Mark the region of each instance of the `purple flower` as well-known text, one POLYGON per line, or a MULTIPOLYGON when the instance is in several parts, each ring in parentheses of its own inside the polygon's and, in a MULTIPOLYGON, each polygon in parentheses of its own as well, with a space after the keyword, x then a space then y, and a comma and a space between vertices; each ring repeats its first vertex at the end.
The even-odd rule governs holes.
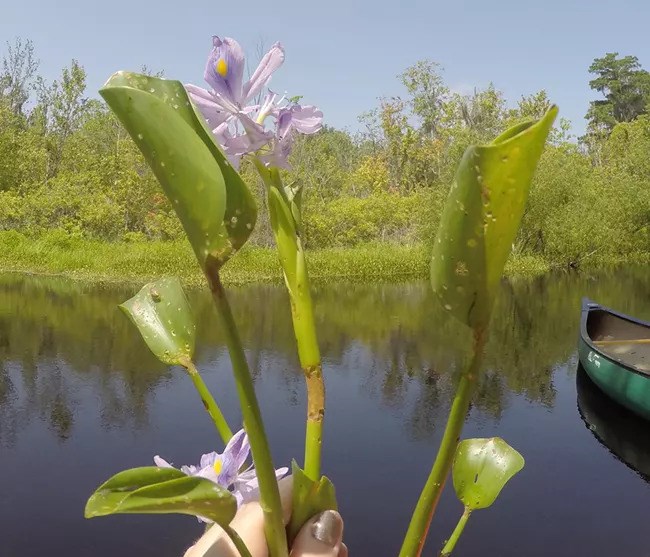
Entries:
POLYGON ((247 105, 268 83, 272 74, 284 61, 284 50, 280 43, 275 43, 263 58, 247 82, 243 84, 243 74, 245 59, 240 45, 232 38, 219 39, 216 35, 213 39, 213 47, 209 55, 204 72, 204 79, 212 87, 211 91, 190 84, 186 85, 186 90, 219 140, 230 159, 236 166, 241 155, 258 149, 272 139, 272 133, 264 130, 261 122, 257 123, 249 116, 260 107, 247 105), (247 137, 246 141, 236 141, 242 134, 247 137))
POLYGON ((271 151, 267 154, 262 155, 261 158, 267 166, 289 169, 289 167, 287 159, 291 152, 293 139, 293 131, 304 134, 312 134, 317 132, 321 129, 323 116, 322 111, 311 105, 304 106, 294 103, 281 108, 277 110, 276 123, 276 130, 271 151))
POLYGON ((280 43, 275 43, 265 55, 255 71, 247 82, 242 85, 245 61, 242 49, 238 43, 232 38, 221 39, 214 35, 213 40, 213 48, 209 55, 204 73, 204 79, 212 88, 212 92, 193 85, 187 85, 186 89, 208 120, 212 116, 212 112, 216 110, 234 115, 238 115, 251 99, 255 97, 269 81, 273 72, 281 66, 284 60, 284 49, 280 43))
POLYGON ((254 152, 263 146, 269 143, 273 136, 272 132, 266 131, 261 125, 250 120, 243 124, 239 122, 244 131, 240 133, 236 124, 234 127, 232 121, 227 121, 222 123, 213 130, 215 137, 232 165, 237 169, 242 156, 248 153, 254 152))
POLYGON ((284 62, 284 50, 280 43, 275 43, 265 55, 247 82, 243 84, 243 73, 245 61, 242 49, 235 39, 215 36, 205 69, 204 78, 212 90, 207 90, 190 84, 185 86, 189 95, 206 120, 210 128, 232 164, 237 168, 242 155, 257 152, 266 165, 288 168, 287 158, 290 154, 294 132, 309 134, 317 132, 322 126, 322 112, 313 106, 302 106, 294 102, 281 107, 285 97, 278 99, 278 95, 269 90, 261 104, 249 104, 263 89, 268 83, 272 74, 284 62), (264 122, 268 116, 276 119, 275 133, 264 128, 264 122))
MULTIPOLYGON (((252 466, 245 470, 241 471, 250 453, 250 447, 247 435, 242 428, 230 440, 221 454, 213 452, 202 455, 198 466, 190 465, 181 467, 180 471, 189 476, 196 476, 206 478, 223 487, 232 491, 239 505, 255 499, 258 494, 258 482, 256 473, 252 466)), ((170 468, 174 466, 156 454, 153 462, 159 467, 170 468)), ((276 470, 276 476, 279 480, 288 472, 288 468, 284 467, 276 470)), ((208 519, 198 517, 202 522, 212 522, 208 519)))

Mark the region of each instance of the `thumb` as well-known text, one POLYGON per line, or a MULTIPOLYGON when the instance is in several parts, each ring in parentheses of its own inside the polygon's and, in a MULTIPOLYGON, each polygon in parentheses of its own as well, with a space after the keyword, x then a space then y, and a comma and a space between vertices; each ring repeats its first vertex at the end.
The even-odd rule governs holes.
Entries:
POLYGON ((339 557, 340 554, 348 554, 342 543, 343 529, 343 522, 341 517, 337 511, 327 510, 317 515, 308 521, 303 527, 294 541, 291 553, 291 557, 339 557))

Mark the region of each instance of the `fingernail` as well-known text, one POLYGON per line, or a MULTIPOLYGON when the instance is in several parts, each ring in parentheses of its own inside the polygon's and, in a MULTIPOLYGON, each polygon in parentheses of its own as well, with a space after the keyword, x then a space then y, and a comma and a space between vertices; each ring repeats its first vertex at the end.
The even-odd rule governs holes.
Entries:
POLYGON ((343 527, 343 522, 341 517, 337 511, 328 510, 321 513, 312 527, 312 537, 332 548, 339 543, 342 535, 343 527))

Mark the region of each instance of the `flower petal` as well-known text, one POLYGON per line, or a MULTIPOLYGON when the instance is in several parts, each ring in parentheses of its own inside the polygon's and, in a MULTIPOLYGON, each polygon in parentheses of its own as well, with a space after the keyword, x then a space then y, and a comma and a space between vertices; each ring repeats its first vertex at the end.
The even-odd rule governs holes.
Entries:
POLYGON ((236 157, 240 157, 250 152, 250 143, 248 139, 245 135, 241 135, 235 136, 229 135, 224 137, 223 143, 221 143, 223 149, 226 155, 236 157))
POLYGON ((242 157, 241 155, 234 155, 226 153, 225 154, 228 161, 236 171, 239 171, 239 169, 242 157))
POLYGON ((247 435, 244 429, 242 428, 234 434, 227 444, 224 450, 224 455, 232 453, 237 453, 246 445, 248 445, 248 440, 247 435))
POLYGON ((252 121, 249 117, 242 113, 239 113, 237 119, 246 132, 234 135, 229 130, 227 125, 222 125, 215 129, 214 133, 219 143, 227 155, 238 157, 256 151, 271 141, 273 137, 272 132, 264 130, 262 126, 252 121))
POLYGON ((276 138, 279 140, 286 138, 290 133, 293 121, 293 111, 291 107, 283 107, 277 112, 276 129, 276 138))
MULTIPOLYGON (((233 493, 237 500, 239 505, 257 500, 259 497, 259 483, 256 474, 254 470, 250 470, 241 474, 240 474, 235 483, 233 493)), ((275 470, 276 478, 278 481, 287 474, 289 470, 286 466, 275 470)))
POLYGON ((281 66, 284 60, 285 55, 283 46, 277 41, 261 60, 257 68, 250 78, 243 86, 243 102, 256 96, 269 81, 273 72, 281 66))
POLYGON ((218 483, 223 486, 229 486, 234 483, 238 476, 239 470, 245 462, 249 455, 250 451, 250 447, 247 434, 242 428, 232 438, 227 445, 222 456, 222 465, 218 479, 218 483))
POLYGON ((258 116, 257 117, 257 121, 263 121, 268 115, 272 115, 277 116, 278 109, 276 99, 278 95, 269 89, 259 108, 258 116))
POLYGON ((233 492, 239 506, 243 504, 257 500, 259 497, 259 485, 257 479, 249 482, 235 484, 233 492))
POLYGON ((283 467, 276 469, 275 473, 278 480, 285 476, 288 473, 289 469, 288 467, 283 467))
POLYGON ((216 139, 221 148, 224 152, 228 160, 237 171, 240 161, 242 154, 233 154, 238 150, 231 146, 235 138, 229 133, 229 122, 225 122, 212 131, 216 139))
POLYGON ((202 455, 199 466, 202 469, 206 467, 213 466, 218 458, 221 456, 215 451, 202 455))
POLYGON ((248 152, 252 152, 256 151, 263 146, 269 143, 273 138, 273 132, 267 130, 260 124, 254 121, 245 114, 241 113, 238 116, 238 121, 242 126, 246 134, 246 136, 250 144, 250 148, 248 152))
POLYGON ((154 462, 157 467, 164 468, 173 468, 173 466, 168 462, 162 458, 158 455, 157 455, 153 457, 154 462))
POLYGON ((256 473, 255 469, 251 466, 250 468, 243 472, 239 474, 236 483, 246 483, 255 480, 256 482, 256 473))
POLYGON ((316 107, 311 105, 304 106, 298 105, 294 105, 292 108, 291 126, 298 132, 304 134, 312 134, 317 132, 322 128, 323 112, 316 107))
POLYGON ((198 470, 200 469, 193 465, 183 465, 185 466, 181 466, 180 471, 189 476, 192 476, 197 475, 198 470))
POLYGON ((260 156, 260 158, 267 167, 272 167, 290 170, 291 168, 288 159, 292 149, 292 137, 288 128, 283 136, 274 140, 272 150, 267 154, 260 156))
POLYGON ((216 97, 207 90, 191 84, 186 84, 185 88, 193 102, 206 120, 211 130, 214 129, 229 118, 230 114, 224 110, 220 104, 216 102, 216 97))
POLYGON ((207 479, 215 483, 220 485, 218 479, 218 475, 215 470, 214 466, 207 466, 196 471, 193 475, 207 479))
POLYGON ((204 74, 204 79, 214 90, 217 95, 238 106, 242 100, 242 84, 244 65, 244 55, 240 45, 234 39, 226 37, 222 41, 219 37, 213 36, 213 48, 209 55, 204 74))

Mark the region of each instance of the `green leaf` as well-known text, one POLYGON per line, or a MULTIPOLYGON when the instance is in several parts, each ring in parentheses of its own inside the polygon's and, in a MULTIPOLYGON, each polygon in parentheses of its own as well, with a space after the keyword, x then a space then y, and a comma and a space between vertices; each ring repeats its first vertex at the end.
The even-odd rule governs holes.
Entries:
POLYGON ((298 278, 298 273, 297 268, 298 262, 297 253, 298 255, 297 232, 295 222, 287 200, 276 187, 272 186, 268 188, 269 211, 271 224, 274 233, 282 267, 285 273, 288 287, 290 291, 295 291, 298 278))
POLYGON ((303 184, 301 183, 296 186, 288 186, 286 189, 287 198, 290 205, 290 210, 294 219, 296 229, 301 232, 302 230, 302 213, 301 215, 302 206, 303 184))
POLYGON ((178 470, 172 468, 142 467, 123 471, 110 478, 93 493, 87 502, 84 514, 86 518, 116 514, 134 513, 145 514, 156 514, 179 513, 205 517, 221 525, 228 525, 236 513, 237 505, 235 498, 229 491, 204 478, 187 476, 178 470))
POLYGON ((177 212, 201 266, 205 268, 208 259, 213 259, 219 267, 246 242, 256 222, 257 210, 252 195, 237 172, 228 161, 215 142, 202 117, 194 107, 180 82, 126 72, 119 72, 110 77, 100 93, 122 122, 145 157, 177 212))
POLYGON ((292 461, 293 490, 292 513, 288 528, 289 544, 290 546, 304 524, 311 518, 322 511, 338 509, 334 487, 331 481, 325 476, 321 477, 319 481, 314 481, 308 477, 295 461, 292 461))
POLYGON ((475 329, 484 328, 488 322, 500 279, 521 221, 534 172, 558 109, 553 106, 540 121, 520 124, 508 130, 487 145, 469 147, 460 163, 444 209, 434 245, 431 266, 431 280, 434 291, 443 307, 462 322, 475 329))
POLYGON ((456 451, 453 466, 453 482, 456 493, 461 502, 471 510, 486 508, 492 505, 507 482, 524 467, 525 460, 520 453, 510 446, 501 437, 482 439, 471 439, 460 441, 456 451))
POLYGON ((119 306, 127 315, 136 326, 148 346, 155 356, 163 362, 170 365, 186 365, 192 358, 194 352, 196 328, 188 301, 183 290, 179 279, 175 277, 168 277, 146 284, 136 295, 119 306))

